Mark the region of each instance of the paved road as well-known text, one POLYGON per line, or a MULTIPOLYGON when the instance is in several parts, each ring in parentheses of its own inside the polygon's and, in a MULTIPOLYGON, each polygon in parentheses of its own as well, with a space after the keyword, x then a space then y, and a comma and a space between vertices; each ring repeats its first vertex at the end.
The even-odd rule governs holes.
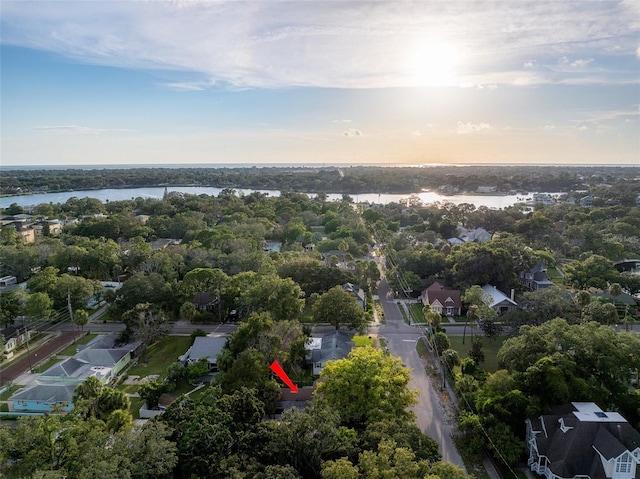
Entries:
POLYGON ((426 373, 416 349, 416 342, 422 333, 415 327, 406 325, 385 279, 382 279, 378 289, 380 300, 385 315, 386 323, 378 327, 378 333, 386 339, 390 353, 401 358, 406 367, 412 368, 412 378, 409 384, 410 388, 419 390, 418 403, 413 409, 416 415, 416 421, 421 430, 439 443, 443 461, 452 463, 465 469, 464 464, 456 448, 451 435, 451 426, 447 421, 438 396, 431 383, 431 379, 426 373))
POLYGON ((37 347, 32 347, 29 353, 23 355, 23 357, 16 361, 0 373, 0 386, 7 384, 29 370, 31 366, 44 359, 52 355, 59 350, 65 347, 74 340, 74 333, 70 332, 59 332, 51 339, 37 347))

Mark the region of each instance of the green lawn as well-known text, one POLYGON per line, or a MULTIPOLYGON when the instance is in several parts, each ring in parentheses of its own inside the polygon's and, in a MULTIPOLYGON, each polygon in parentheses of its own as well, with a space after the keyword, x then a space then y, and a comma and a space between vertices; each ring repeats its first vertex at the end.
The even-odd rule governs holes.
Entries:
POLYGON ((32 368, 33 373, 42 373, 44 372, 61 361, 62 360, 55 358, 57 357, 52 357, 47 361, 36 367, 32 368))
POLYGON ((424 317, 424 315, 422 311, 422 305, 419 303, 411 303, 410 308, 411 313, 414 323, 419 324, 427 324, 427 322, 424 317))
POLYGON ((14 384, 6 391, 0 395, 0 401, 5 401, 9 399, 13 393, 19 389, 25 387, 21 385, 14 384))
POLYGON ((86 344, 96 337, 98 334, 88 334, 78 339, 75 343, 70 345, 61 351, 58 355, 67 356, 74 356, 77 352, 77 346, 86 344))
POLYGON ((386 340, 384 338, 380 337, 378 339, 380 346, 381 349, 385 349, 386 351, 387 344, 386 340))
MULTIPOLYGON (((508 337, 502 336, 495 340, 491 341, 482 336, 483 345, 483 349, 485 356, 485 362, 481 364, 481 368, 489 372, 494 372, 498 370, 497 353, 504 341, 508 337)), ((468 330, 464 346, 462 343, 462 336, 448 336, 451 343, 451 348, 457 351, 461 359, 468 357, 468 353, 471 346, 471 336, 468 330)))
POLYGON ((355 347, 375 346, 375 341, 374 339, 367 336, 359 336, 357 335, 352 338, 352 340, 354 343, 355 347))
POLYGON ((399 301, 397 305, 403 317, 403 319, 406 324, 410 324, 409 320, 407 316, 406 309, 399 301))
POLYGON ((162 378, 166 373, 168 366, 177 361, 179 356, 185 353, 191 344, 191 338, 187 336, 167 336, 160 341, 150 346, 147 351, 147 364, 140 362, 127 371, 128 376, 135 375, 142 377, 150 375, 158 375, 162 378))

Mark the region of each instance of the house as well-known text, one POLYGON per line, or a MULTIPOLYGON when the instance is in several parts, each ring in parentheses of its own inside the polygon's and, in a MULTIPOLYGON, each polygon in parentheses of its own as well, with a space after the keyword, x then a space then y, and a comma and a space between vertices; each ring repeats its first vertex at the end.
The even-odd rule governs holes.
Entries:
POLYGON ((66 359, 48 369, 39 376, 39 381, 44 382, 68 383, 77 384, 91 376, 95 376, 102 382, 106 384, 113 380, 131 361, 131 352, 127 349, 85 349, 74 356, 66 359))
POLYGON ((487 285, 482 286, 483 291, 490 297, 489 303, 489 307, 497 311, 501 315, 517 309, 517 304, 512 297, 514 293, 512 289, 512 296, 509 297, 492 285, 487 284, 487 285))
POLYGON ((580 198, 579 201, 580 206, 584 208, 592 208, 594 199, 593 195, 587 195, 585 196, 580 198))
POLYGON ((79 351, 72 357, 66 359, 48 369, 39 376, 38 381, 45 383, 61 383, 78 384, 93 375, 106 384, 112 381, 130 362, 136 346, 135 344, 124 347, 115 347, 116 335, 111 335, 99 335, 88 344, 83 347, 78 347, 79 351))
POLYGON ((628 272, 632 274, 640 275, 640 259, 623 259, 625 260, 618 261, 613 264, 614 268, 620 272, 628 272))
POLYGON ((306 363, 312 365, 314 375, 319 375, 329 361, 346 358, 353 347, 350 335, 346 332, 342 331, 336 331, 321 338, 318 346, 317 338, 313 341, 307 343, 306 363))
POLYGON ((447 239, 447 241, 450 245, 460 245, 464 244, 464 241, 456 237, 454 237, 447 239))
POLYGON ((194 343, 180 359, 183 365, 188 365, 198 362, 202 357, 207 358, 208 365, 210 371, 217 371, 217 358, 222 351, 227 341, 227 337, 217 337, 201 336, 195 338, 194 343))
POLYGON ((533 196, 533 204, 551 205, 555 204, 555 200, 550 194, 546 193, 534 193, 533 196))
POLYGON ((354 296, 356 300, 363 310, 366 310, 366 295, 363 289, 357 285, 350 283, 346 283, 342 285, 343 290, 350 293, 354 296))
POLYGON ((73 393, 78 384, 36 384, 36 385, 16 391, 9 399, 13 411, 20 412, 50 412, 55 407, 60 407, 62 411, 70 411, 73 406, 73 393))
POLYGON ((459 226, 458 231, 460 239, 465 243, 472 242, 476 242, 483 243, 488 241, 492 239, 492 234, 482 228, 471 230, 459 226))
POLYGON ((461 314, 462 305, 460 291, 458 290, 447 289, 438 282, 435 282, 422 292, 422 302, 424 306, 428 305, 435 311, 446 316, 460 316, 461 314))
POLYGON ((526 441, 528 452, 528 464, 531 470, 550 479, 632 479, 640 477, 640 433, 636 430, 617 412, 604 412, 595 403, 581 403, 575 402, 551 412, 551 414, 526 420, 526 441))
POLYGON ((519 276, 521 285, 526 289, 530 291, 535 291, 547 288, 553 285, 549 278, 544 260, 539 260, 533 267, 528 270, 522 271, 519 276))
POLYGON ((197 294, 191 299, 191 303, 195 305, 198 311, 215 313, 219 312, 220 298, 218 294, 213 294, 210 292, 202 292, 197 294))
POLYGON ((14 276, 3 276, 5 277, 0 277, 0 289, 4 289, 10 286, 17 284, 17 278, 14 276))

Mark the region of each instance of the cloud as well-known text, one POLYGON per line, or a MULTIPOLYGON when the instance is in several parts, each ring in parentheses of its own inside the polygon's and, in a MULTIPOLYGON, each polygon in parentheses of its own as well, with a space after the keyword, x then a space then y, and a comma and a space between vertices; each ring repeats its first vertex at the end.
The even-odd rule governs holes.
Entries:
POLYGON ((115 129, 95 128, 83 126, 71 125, 56 125, 54 126, 38 126, 30 128, 32 131, 41 132, 46 134, 65 135, 97 135, 105 133, 120 132, 131 132, 134 130, 126 129, 115 129))
POLYGON ((343 123, 341 124, 351 123, 351 120, 349 119, 343 119, 339 120, 337 119, 332 121, 334 122, 332 123, 343 123))
POLYGON ((636 50, 636 57, 640 59, 640 46, 638 46, 636 50))
POLYGON ((294 9, 289 2, 240 2, 229 0, 212 1, 134 2, 69 2, 61 9, 61 2, 40 2, 37 9, 32 2, 4 2, 1 23, 3 44, 55 52, 82 63, 134 69, 171 70, 175 80, 161 86, 178 90, 307 87, 338 88, 379 88, 411 86, 415 76, 415 54, 431 37, 443 44, 453 44, 459 52, 454 84, 532 85, 558 82, 553 72, 539 71, 535 78, 525 74, 560 57, 567 57, 567 68, 580 69, 591 63, 595 51, 616 63, 616 68, 600 73, 599 82, 612 83, 637 78, 637 64, 628 57, 640 54, 637 39, 640 31, 634 2, 454 2, 427 0, 402 2, 402 9, 394 2, 296 2, 294 9), (202 81, 193 82, 194 74, 203 77, 202 81), (512 71, 515 65, 522 67, 522 72, 512 71))
POLYGON ((412 132, 412 136, 417 137, 421 137, 422 135, 421 131, 417 130, 415 130, 412 132))
POLYGON ((586 125, 582 125, 577 128, 578 131, 586 131, 590 128, 586 125))
POLYGON ((494 128, 488 123, 479 123, 475 124, 473 123, 469 123, 457 122, 457 128, 456 130, 457 134, 468 134, 483 133, 494 128))
POLYGON ((549 125, 544 125, 543 129, 546 130, 552 130, 556 128, 557 127, 553 124, 547 124, 549 125))
POLYGON ((343 135, 347 137, 358 137, 362 136, 362 132, 360 130, 356 129, 348 129, 343 132, 343 135))

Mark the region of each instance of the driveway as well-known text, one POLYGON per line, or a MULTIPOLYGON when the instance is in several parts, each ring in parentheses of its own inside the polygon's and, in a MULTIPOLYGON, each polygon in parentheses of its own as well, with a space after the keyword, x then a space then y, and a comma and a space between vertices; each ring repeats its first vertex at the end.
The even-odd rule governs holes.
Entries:
MULTIPOLYGON (((401 358, 404 364, 412 369, 411 380, 408 387, 419 391, 418 403, 412 408, 416 415, 416 423, 423 432, 438 442, 443 461, 452 463, 466 470, 463 462, 456 448, 451 434, 453 425, 448 422, 441 401, 446 400, 435 390, 431 379, 426 373, 421 359, 416 350, 416 344, 421 335, 419 328, 406 325, 387 282, 384 278, 380 283, 378 290, 382 307, 385 315, 386 323, 379 326, 378 333, 387 340, 387 344, 391 354, 401 358)), ((438 390, 440 385, 435 385, 438 390)))

